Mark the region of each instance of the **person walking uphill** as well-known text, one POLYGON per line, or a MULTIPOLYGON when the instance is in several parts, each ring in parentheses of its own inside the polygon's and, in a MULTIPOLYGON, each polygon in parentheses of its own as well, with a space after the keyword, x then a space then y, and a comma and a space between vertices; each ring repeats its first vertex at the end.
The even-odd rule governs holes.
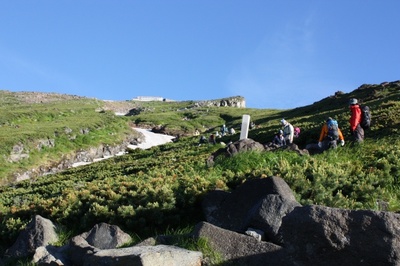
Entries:
POLYGON ((328 117, 325 124, 322 127, 318 143, 319 148, 322 150, 326 150, 330 148, 337 148, 337 141, 340 140, 340 146, 344 146, 345 142, 344 141, 344 137, 338 125, 337 121, 333 119, 330 117, 328 117))
POLYGON ((351 114, 350 121, 349 119, 350 126, 350 130, 351 134, 356 142, 360 143, 363 142, 364 138, 364 131, 360 124, 361 122, 362 116, 362 112, 357 100, 358 99, 352 98, 349 102, 349 106, 351 114))
POLYGON ((293 143, 294 131, 294 127, 288 122, 284 119, 283 120, 282 118, 281 123, 283 127, 283 135, 286 141, 286 144, 290 144, 293 143))

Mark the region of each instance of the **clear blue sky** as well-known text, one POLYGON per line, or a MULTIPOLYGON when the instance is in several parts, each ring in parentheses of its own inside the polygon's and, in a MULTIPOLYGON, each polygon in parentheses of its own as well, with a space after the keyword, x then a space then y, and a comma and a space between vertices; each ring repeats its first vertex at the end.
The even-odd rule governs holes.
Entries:
POLYGON ((97 0, 66 1, 62 0, 0 0, 0 90, 53 92, 92 97, 105 100, 128 100, 138 96, 157 96, 177 100, 195 100, 216 99, 239 95, 246 98, 247 108, 293 108, 307 105, 333 94, 337 91, 349 92, 366 83, 373 84, 400 79, 400 0, 312 0, 308 1, 290 0, 241 0, 187 0, 119 0, 115 1, 97 0))

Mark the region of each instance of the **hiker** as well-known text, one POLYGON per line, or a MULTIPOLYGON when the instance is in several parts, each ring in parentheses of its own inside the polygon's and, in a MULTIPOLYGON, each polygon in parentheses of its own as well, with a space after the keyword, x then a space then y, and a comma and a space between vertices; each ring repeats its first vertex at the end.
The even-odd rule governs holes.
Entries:
POLYGON ((358 142, 359 143, 363 142, 364 138, 364 131, 360 124, 361 122, 362 116, 362 112, 357 99, 353 98, 349 100, 349 107, 351 112, 351 116, 349 121, 350 123, 350 130, 351 134, 353 137, 354 141, 358 142))
POLYGON ((224 123, 221 128, 221 135, 224 136, 228 133, 228 129, 224 123))
POLYGON ((203 144, 207 143, 207 139, 203 134, 200 138, 199 142, 199 146, 201 146, 201 144, 202 144, 205 143, 203 144))
POLYGON ((340 140, 340 145, 343 146, 345 145, 344 137, 338 125, 337 121, 333 119, 330 117, 328 117, 321 130, 320 137, 319 136, 318 146, 322 151, 326 150, 330 148, 337 148, 337 141, 340 140))
POLYGON ((212 143, 214 146, 216 143, 216 139, 214 134, 211 134, 209 138, 209 143, 212 143))
POLYGON ((288 122, 284 119, 283 120, 282 118, 281 123, 283 127, 283 135, 287 144, 291 144, 293 143, 294 131, 294 127, 288 122))
POLYGON ((250 129, 252 129, 256 127, 255 123, 252 121, 251 122, 249 126, 250 129))
POLYGON ((275 136, 272 142, 279 147, 285 146, 286 145, 286 141, 283 135, 283 131, 281 130, 279 130, 279 131, 275 136))

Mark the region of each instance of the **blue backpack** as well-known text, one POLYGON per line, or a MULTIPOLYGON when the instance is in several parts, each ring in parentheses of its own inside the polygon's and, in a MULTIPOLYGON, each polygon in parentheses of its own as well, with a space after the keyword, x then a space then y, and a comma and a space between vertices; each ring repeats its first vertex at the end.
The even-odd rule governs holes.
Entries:
POLYGON ((329 140, 338 140, 339 138, 339 131, 338 124, 336 120, 332 119, 327 122, 328 131, 328 135, 327 136, 329 140))

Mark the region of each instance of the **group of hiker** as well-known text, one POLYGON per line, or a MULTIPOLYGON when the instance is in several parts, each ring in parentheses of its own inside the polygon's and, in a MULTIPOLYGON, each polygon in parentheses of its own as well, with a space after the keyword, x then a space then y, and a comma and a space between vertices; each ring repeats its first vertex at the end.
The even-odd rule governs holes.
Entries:
POLYGON ((280 147, 281 146, 285 146, 285 145, 293 143, 293 139, 299 137, 300 133, 300 129, 299 127, 295 127, 287 121, 283 119, 280 121, 283 128, 280 130, 278 132, 275 136, 272 142, 276 145, 280 147))
MULTIPOLYGON (((228 127, 224 124, 223 124, 220 129, 220 131, 216 131, 215 133, 211 133, 209 136, 208 141, 207 138, 205 136, 201 136, 199 141, 199 145, 206 143, 216 144, 216 139, 220 138, 229 134, 230 135, 234 135, 236 132, 234 128, 233 127, 228 129, 228 127)), ((197 129, 196 129, 195 136, 198 131, 197 129)))
MULTIPOLYGON (((324 151, 331 148, 337 148, 338 145, 343 146, 345 145, 345 139, 337 121, 331 117, 327 117, 323 125, 319 136, 318 143, 312 144, 308 144, 305 149, 309 150, 312 149, 320 151, 324 151)), ((351 114, 349 121, 351 135, 356 143, 361 143, 364 139, 364 128, 369 127, 370 120, 369 109, 365 114, 365 110, 359 104, 357 99, 353 98, 349 100, 349 107, 351 114), (363 116, 369 116, 364 119, 363 116), (367 125, 363 125, 364 121, 367 125), (363 120, 368 120, 367 123, 363 120)), ((276 134, 273 139, 271 144, 277 147, 283 147, 292 144, 294 139, 300 135, 300 127, 295 127, 290 123, 284 119, 280 121, 282 128, 276 134)), ((236 133, 233 127, 228 130, 225 124, 221 126, 220 131, 211 134, 208 139, 204 136, 201 136, 199 144, 206 143, 216 144, 216 139, 229 134, 232 135, 236 133)))
MULTIPOLYGON (((328 117, 321 129, 320 135, 317 144, 308 144, 306 147, 307 150, 312 149, 322 151, 324 151, 330 148, 337 148, 338 144, 344 147, 345 142, 343 134, 339 127, 338 122, 331 117, 328 117)), ((349 107, 351 115, 349 120, 350 132, 354 141, 358 143, 363 142, 364 138, 364 128, 369 127, 370 120, 369 107, 367 112, 360 107, 357 99, 353 98, 349 100, 349 107), (363 118, 363 116, 369 116, 367 117, 363 118)), ((282 128, 275 136, 272 142, 279 147, 293 143, 293 138, 295 134, 295 128, 288 122, 284 118, 281 121, 282 128)))

